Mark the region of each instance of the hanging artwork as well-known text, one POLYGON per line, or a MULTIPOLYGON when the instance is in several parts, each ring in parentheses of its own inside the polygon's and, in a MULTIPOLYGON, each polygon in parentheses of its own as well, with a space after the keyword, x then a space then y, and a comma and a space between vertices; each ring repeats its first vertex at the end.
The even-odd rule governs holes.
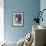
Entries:
POLYGON ((24 12, 13 12, 12 17, 13 15, 13 20, 12 23, 13 21, 13 26, 23 26, 24 22, 24 12))

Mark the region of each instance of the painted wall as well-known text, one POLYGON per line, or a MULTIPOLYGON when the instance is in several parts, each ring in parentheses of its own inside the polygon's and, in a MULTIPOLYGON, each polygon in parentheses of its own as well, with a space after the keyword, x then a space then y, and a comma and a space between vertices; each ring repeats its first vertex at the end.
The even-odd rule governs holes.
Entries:
MULTIPOLYGON (((43 23, 41 20, 40 25, 41 25, 46 27, 46 19, 45 21, 46 17, 46 11, 44 11, 42 16, 44 20, 43 19, 43 23)), ((40 7, 41 11, 44 9, 46 9, 46 0, 41 0, 40 3, 40 7)))
MULTIPOLYGON (((41 10, 46 9, 46 0, 40 0, 40 10, 43 11, 41 10)), ((40 25, 45 26, 46 28, 46 12, 45 10, 42 16, 43 17, 43 21, 44 22, 40 21, 40 25)), ((46 33, 45 35, 45 45, 46 43, 46 33)))
POLYGON ((36 17, 35 11, 36 12, 38 12, 40 8, 40 0, 4 0, 4 7, 5 5, 4 10, 4 32, 5 40, 10 41, 17 41, 21 38, 25 36, 30 30, 31 32, 32 26, 32 22, 34 17, 36 17), (12 27, 12 12, 18 12, 16 11, 23 12, 24 12, 24 27, 12 27))

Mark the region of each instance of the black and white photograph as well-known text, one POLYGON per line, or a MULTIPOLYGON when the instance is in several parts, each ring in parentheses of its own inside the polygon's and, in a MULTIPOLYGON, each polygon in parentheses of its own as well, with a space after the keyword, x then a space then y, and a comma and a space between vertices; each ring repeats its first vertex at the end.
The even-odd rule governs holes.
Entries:
POLYGON ((23 26, 23 22, 24 18, 23 20, 24 13, 22 12, 14 12, 13 15, 13 26, 23 26))

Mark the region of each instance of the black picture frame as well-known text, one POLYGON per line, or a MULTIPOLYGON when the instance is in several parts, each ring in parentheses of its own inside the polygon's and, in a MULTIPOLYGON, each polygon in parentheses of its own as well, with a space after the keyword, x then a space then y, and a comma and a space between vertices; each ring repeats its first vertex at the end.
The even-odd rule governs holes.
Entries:
POLYGON ((15 27, 23 27, 24 25, 24 12, 12 12, 12 26, 15 27))

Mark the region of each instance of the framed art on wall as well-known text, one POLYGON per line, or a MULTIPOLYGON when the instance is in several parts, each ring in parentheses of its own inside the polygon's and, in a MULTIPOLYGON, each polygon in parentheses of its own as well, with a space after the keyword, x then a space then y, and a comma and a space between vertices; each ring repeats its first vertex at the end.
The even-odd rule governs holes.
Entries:
POLYGON ((13 22, 12 20, 13 26, 23 26, 24 24, 24 12, 13 12, 12 14, 13 22))

